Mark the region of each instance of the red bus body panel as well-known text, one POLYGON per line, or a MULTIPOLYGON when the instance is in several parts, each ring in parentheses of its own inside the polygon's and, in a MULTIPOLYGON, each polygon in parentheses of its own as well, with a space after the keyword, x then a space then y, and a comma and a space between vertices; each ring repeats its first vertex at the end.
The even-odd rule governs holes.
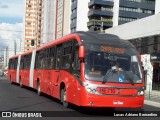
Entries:
MULTIPOLYGON (((142 96, 137 96, 139 95, 132 96, 132 94, 137 94, 137 92, 135 88, 133 91, 133 87, 143 87, 145 83, 139 84, 134 84, 134 86, 130 84, 111 83, 107 83, 103 84, 105 86, 113 86, 116 88, 120 89, 120 94, 118 95, 100 95, 87 93, 85 88, 72 74, 65 70, 44 70, 38 69, 40 70, 34 70, 33 79, 33 88, 37 90, 37 84, 39 81, 41 92, 42 92, 58 99, 60 99, 60 88, 62 83, 65 84, 66 90, 66 97, 67 95, 66 101, 76 105, 78 106, 97 107, 122 107, 127 108, 125 107, 132 108, 142 108, 144 103, 144 95, 142 96), (121 86, 121 87, 125 87, 128 89, 125 89, 117 88, 121 86)), ((81 41, 78 35, 74 34, 64 37, 59 39, 53 42, 53 41, 43 46, 36 49, 36 51, 38 51, 52 46, 66 41, 69 40, 76 39, 80 45, 81 41)), ((23 85, 30 87, 30 70, 20 70, 20 75, 19 73, 20 81, 21 81, 23 85)), ((93 84, 94 85, 101 86, 103 82, 97 82, 89 81, 85 79, 84 70, 85 72, 84 63, 81 63, 80 66, 81 70, 80 71, 80 81, 83 83, 93 84)), ((8 70, 8 79, 14 81, 12 82, 16 82, 16 70, 8 70)), ((23 53, 22 56, 25 55, 33 53, 30 50, 29 52, 23 53)), ((11 59, 15 57, 10 58, 11 59)))
POLYGON ((8 70, 8 80, 13 81, 11 82, 16 82, 16 72, 17 74, 16 70, 8 70))
MULTIPOLYGON (((133 93, 129 93, 126 91, 131 90, 136 91, 136 89, 133 89, 131 85, 121 84, 110 84, 111 86, 115 86, 117 88, 123 86, 128 86, 128 88, 127 89, 119 89, 123 92, 118 95, 101 95, 91 94, 86 92, 85 88, 79 85, 80 90, 81 91, 77 92, 77 99, 79 99, 79 101, 77 101, 77 105, 81 106, 96 107, 113 107, 130 108, 142 108, 144 104, 144 96, 138 96, 135 94, 138 94, 134 92, 133 95, 134 95, 136 96, 132 96, 132 94, 133 93), (129 89, 129 86, 130 87, 132 88, 129 89)), ((135 86, 139 87, 137 86, 141 87, 141 85, 135 85, 135 86)), ((108 86, 109 83, 105 84, 108 86)))

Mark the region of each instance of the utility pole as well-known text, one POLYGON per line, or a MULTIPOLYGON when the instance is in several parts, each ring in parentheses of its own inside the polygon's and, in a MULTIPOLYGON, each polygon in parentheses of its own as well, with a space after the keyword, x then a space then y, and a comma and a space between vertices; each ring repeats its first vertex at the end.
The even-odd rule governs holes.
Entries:
POLYGON ((102 22, 103 18, 102 16, 101 18, 101 23, 100 32, 103 32, 103 20, 102 22))
POLYGON ((14 39, 14 53, 16 56, 16 51, 17 47, 16 42, 14 39))
POLYGON ((8 64, 8 61, 9 57, 8 59, 9 55, 8 51, 9 52, 8 50, 8 46, 6 46, 6 48, 4 50, 4 66, 5 68, 8 64))

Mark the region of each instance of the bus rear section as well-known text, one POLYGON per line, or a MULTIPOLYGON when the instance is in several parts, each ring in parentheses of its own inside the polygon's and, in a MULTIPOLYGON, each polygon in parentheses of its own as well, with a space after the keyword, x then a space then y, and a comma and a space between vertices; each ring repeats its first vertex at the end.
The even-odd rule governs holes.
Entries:
POLYGON ((10 58, 9 61, 8 72, 8 76, 7 74, 8 80, 10 80, 12 82, 17 82, 17 78, 16 80, 17 76, 17 66, 18 60, 18 56, 13 57, 15 58, 10 58))
POLYGON ((144 85, 142 71, 138 54, 135 49, 131 46, 126 45, 121 47, 120 45, 90 44, 85 44, 85 50, 80 52, 85 52, 82 54, 85 54, 84 58, 81 58, 81 80, 83 81, 80 86, 80 82, 78 88, 81 92, 78 92, 79 100, 79 105, 81 106, 96 107, 110 107, 133 108, 142 108, 144 104, 144 85))

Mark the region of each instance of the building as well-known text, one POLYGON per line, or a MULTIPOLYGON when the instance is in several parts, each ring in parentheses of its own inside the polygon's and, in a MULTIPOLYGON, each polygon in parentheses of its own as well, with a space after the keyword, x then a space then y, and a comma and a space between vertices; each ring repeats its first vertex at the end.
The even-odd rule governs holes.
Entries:
MULTIPOLYGON (((145 17, 149 16, 155 13, 155 0, 26 0, 26 4, 25 25, 25 44, 24 42, 25 47, 25 51, 28 50, 32 49, 38 46, 42 45, 47 42, 61 37, 75 31, 81 31, 96 30, 100 30, 102 31, 108 28, 122 24, 139 19, 145 17), (31 40, 35 40, 35 46, 31 46, 31 40)), ((159 6, 156 6, 157 9, 159 9, 159 6)))
POLYGON ((70 33, 70 10, 71 6, 70 4, 70 0, 56 0, 56 16, 55 31, 55 38, 59 38, 70 33))
POLYGON ((38 46, 40 46, 41 28, 41 10, 42 0, 25 0, 25 8, 24 25, 24 51, 27 51, 32 49, 38 46), (34 42, 34 46, 31 45, 31 41, 33 40, 34 42))
POLYGON ((0 69, 2 69, 4 65, 4 55, 0 55, 0 69))
MULTIPOLYGON (((104 30, 111 27, 119 25, 139 19, 152 15, 155 13, 155 0, 90 0, 90 2, 88 4, 89 10, 88 14, 89 20, 88 25, 87 23, 89 29, 93 27, 94 25, 94 29, 101 30, 103 29, 104 30)), ((157 8, 159 7, 158 5, 157 8)))
MULTIPOLYGON (((146 85, 151 85, 153 86, 148 86, 148 88, 152 88, 154 90, 160 90, 160 21, 159 23, 160 17, 160 9, 158 13, 157 11, 157 14, 141 19, 128 23, 124 24, 105 30, 106 33, 114 34, 125 40, 128 40, 137 48, 138 52, 142 55, 146 54, 150 55, 150 60, 152 64, 153 68, 153 71, 150 71, 153 73, 153 77, 152 81, 146 81, 146 85)), ((147 69, 147 71, 148 71, 152 69, 147 69)))
POLYGON ((4 61, 3 64, 4 67, 8 66, 9 54, 8 45, 4 50, 4 54, 3 58, 4 56, 3 61, 4 61))
POLYGON ((56 0, 42 0, 42 10, 41 25, 41 45, 42 45, 47 42, 55 39, 55 28, 56 16, 55 18, 56 14, 56 0))
POLYGON ((71 6, 70 4, 70 0, 42 0, 42 8, 41 15, 42 13, 41 22, 41 44, 43 44, 47 42, 61 37, 70 33, 70 10, 71 6))
POLYGON ((71 11, 70 22, 71 20, 70 25, 70 30, 71 32, 78 31, 88 31, 87 22, 89 21, 88 16, 87 14, 89 9, 88 8, 88 4, 90 0, 71 0, 71 11))

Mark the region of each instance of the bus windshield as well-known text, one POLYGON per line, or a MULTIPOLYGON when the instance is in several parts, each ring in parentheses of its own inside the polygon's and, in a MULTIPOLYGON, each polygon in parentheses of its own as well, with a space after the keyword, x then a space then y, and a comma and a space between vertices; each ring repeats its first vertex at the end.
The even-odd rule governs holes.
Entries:
POLYGON ((87 50, 86 54, 85 63, 85 78, 88 80, 104 82, 104 83, 106 82, 125 83, 129 83, 133 84, 138 83, 142 83, 142 74, 140 68, 138 56, 134 50, 132 49, 134 48, 124 48, 126 49, 121 48, 109 47, 109 51, 107 47, 103 46, 103 48, 91 50, 87 50))

